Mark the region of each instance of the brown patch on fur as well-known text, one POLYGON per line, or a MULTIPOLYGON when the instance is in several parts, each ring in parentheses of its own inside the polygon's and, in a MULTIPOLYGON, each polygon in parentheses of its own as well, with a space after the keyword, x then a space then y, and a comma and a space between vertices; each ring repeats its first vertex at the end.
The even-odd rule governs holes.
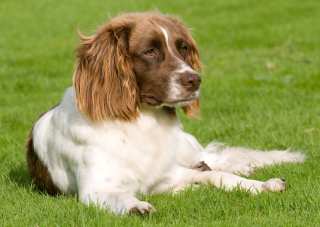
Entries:
POLYGON ((200 162, 193 167, 193 169, 195 169, 201 171, 211 171, 212 169, 203 161, 200 162))
MULTIPOLYGON (((55 186, 53 182, 49 172, 47 168, 42 162, 39 158, 34 149, 33 140, 32 134, 33 128, 32 128, 30 133, 29 133, 26 145, 27 152, 26 153, 27 164, 28 170, 33 182, 39 190, 44 191, 46 191, 48 194, 53 195, 61 194, 60 190, 55 186)), ((45 114, 48 112, 45 112, 39 115, 38 119, 39 119, 45 114)), ((55 108, 58 105, 54 105, 49 111, 55 108)))
POLYGON ((39 189, 42 191, 46 191, 48 194, 53 195, 62 194, 59 190, 54 184, 49 173, 47 168, 41 161, 38 157, 34 149, 32 134, 32 130, 28 138, 27 145, 26 143, 27 152, 26 156, 28 169, 31 176, 33 182, 37 187, 39 189))
POLYGON ((166 17, 174 24, 176 30, 177 28, 181 34, 188 39, 188 43, 190 46, 190 51, 186 57, 186 62, 195 70, 199 72, 201 71, 202 64, 201 63, 200 58, 199 51, 197 47, 196 43, 192 37, 188 29, 184 28, 186 27, 182 21, 176 17, 170 16, 166 17))

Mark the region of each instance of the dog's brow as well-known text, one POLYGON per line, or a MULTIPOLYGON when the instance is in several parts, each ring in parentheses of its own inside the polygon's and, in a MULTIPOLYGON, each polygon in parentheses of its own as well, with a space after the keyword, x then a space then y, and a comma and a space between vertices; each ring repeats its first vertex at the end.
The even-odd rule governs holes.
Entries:
POLYGON ((169 38, 168 33, 166 29, 160 26, 159 26, 165 38, 166 44, 168 49, 170 53, 172 53, 169 43, 169 38))
POLYGON ((194 70, 183 61, 176 56, 173 52, 169 44, 169 34, 167 30, 161 26, 159 26, 164 36, 167 47, 170 54, 172 54, 177 61, 178 62, 180 63, 180 67, 177 71, 177 73, 182 73, 186 71, 195 72, 194 70))

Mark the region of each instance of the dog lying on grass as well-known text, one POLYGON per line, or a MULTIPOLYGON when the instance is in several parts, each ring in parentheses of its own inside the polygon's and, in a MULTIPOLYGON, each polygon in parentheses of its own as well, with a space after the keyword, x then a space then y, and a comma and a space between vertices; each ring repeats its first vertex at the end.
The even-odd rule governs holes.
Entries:
POLYGON ((152 12, 123 14, 112 19, 97 30, 96 34, 88 37, 81 36, 81 43, 77 51, 77 62, 74 74, 73 86, 66 91, 62 100, 58 105, 41 116, 32 129, 27 146, 27 158, 29 171, 35 184, 49 193, 77 194, 80 201, 86 204, 94 204, 118 214, 133 212, 144 214, 154 211, 153 206, 147 202, 137 199, 136 193, 152 193, 175 192, 195 183, 208 183, 216 187, 228 190, 239 188, 255 194, 270 191, 277 192, 285 190, 285 180, 275 178, 265 181, 250 180, 236 175, 249 175, 255 168, 282 162, 303 162, 304 156, 300 153, 293 153, 286 151, 276 151, 264 152, 240 148, 226 147, 212 142, 205 148, 190 134, 184 132, 177 116, 176 109, 181 107, 190 116, 196 115, 200 105, 199 98, 201 79, 199 74, 201 66, 197 47, 187 28, 176 18, 152 12))

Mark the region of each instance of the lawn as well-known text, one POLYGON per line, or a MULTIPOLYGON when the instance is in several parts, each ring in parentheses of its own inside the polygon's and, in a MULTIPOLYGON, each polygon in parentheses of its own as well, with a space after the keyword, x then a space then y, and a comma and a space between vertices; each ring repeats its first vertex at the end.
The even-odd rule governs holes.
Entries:
POLYGON ((320 223, 320 22, 320 1, 316 0, 256 0, 150 1, 125 1, 71 0, 67 1, 37 0, 20 1, 16 0, 1 0, 0 7, 0 226, 172 226, 314 226, 320 223), (238 191, 230 193, 206 186, 193 190, 187 190, 175 196, 169 194, 142 197, 156 207, 157 212, 148 217, 132 216, 118 217, 94 207, 86 207, 78 202, 76 198, 67 196, 53 197, 40 193, 33 188, 26 168, 24 144, 28 133, 38 115, 58 103, 65 88, 71 85, 74 60, 74 50, 78 44, 77 29, 89 35, 110 17, 124 11, 155 10, 180 16, 192 29, 194 37, 199 46, 203 63, 202 116, 197 122, 187 119, 181 114, 186 130, 197 136, 204 145, 213 139, 227 144, 262 149, 285 149, 289 147, 306 153, 308 158, 304 164, 276 166, 259 170, 251 178, 266 179, 277 176, 285 177, 289 185, 285 193, 266 193, 256 196, 238 191))

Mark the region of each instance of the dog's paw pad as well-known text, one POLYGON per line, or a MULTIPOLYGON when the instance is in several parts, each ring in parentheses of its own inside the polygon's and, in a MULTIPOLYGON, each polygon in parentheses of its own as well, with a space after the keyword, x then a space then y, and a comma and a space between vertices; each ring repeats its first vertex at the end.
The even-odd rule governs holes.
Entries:
POLYGON ((154 207, 150 204, 146 202, 141 201, 136 204, 135 204, 130 208, 129 209, 129 213, 132 214, 139 214, 144 215, 149 214, 156 211, 154 207))
POLYGON ((280 192, 285 190, 286 188, 286 183, 284 179, 274 178, 263 183, 262 187, 263 191, 280 192))

